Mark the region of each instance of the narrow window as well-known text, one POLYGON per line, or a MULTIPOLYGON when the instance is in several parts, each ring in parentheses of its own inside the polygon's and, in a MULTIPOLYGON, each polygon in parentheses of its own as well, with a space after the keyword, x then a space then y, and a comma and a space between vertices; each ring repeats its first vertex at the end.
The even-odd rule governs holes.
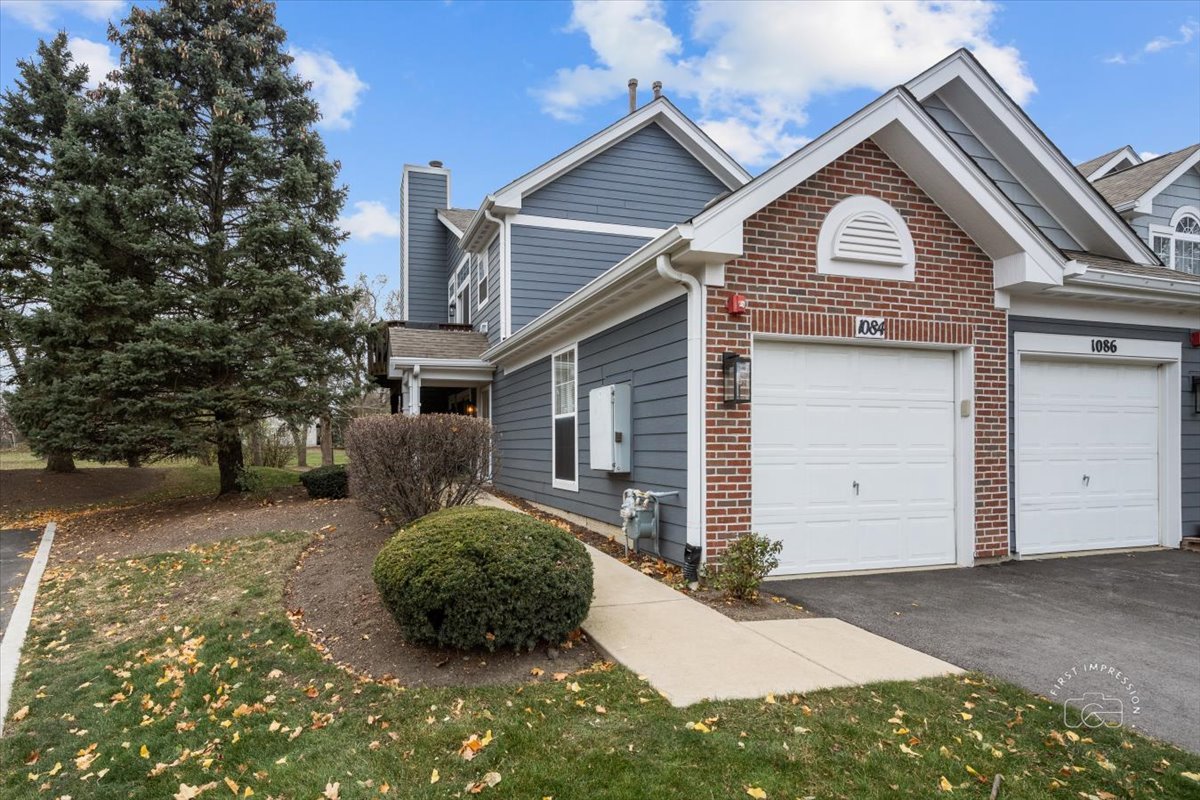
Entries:
POLYGON ((488 285, 490 266, 490 254, 486 249, 480 257, 479 273, 477 291, 479 307, 483 307, 486 303, 488 298, 488 285))
POLYGON ((555 488, 577 491, 577 423, 576 404, 577 368, 575 347, 556 354, 552 357, 552 484, 555 488))

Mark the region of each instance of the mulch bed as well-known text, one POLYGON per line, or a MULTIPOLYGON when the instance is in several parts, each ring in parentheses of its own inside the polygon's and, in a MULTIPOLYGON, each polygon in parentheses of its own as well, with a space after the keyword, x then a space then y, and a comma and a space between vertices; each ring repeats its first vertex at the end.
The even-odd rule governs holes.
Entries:
POLYGON ((158 488, 164 481, 164 469, 147 467, 136 469, 116 467, 112 468, 86 468, 70 474, 50 473, 41 468, 0 470, 0 482, 4 485, 0 495, 0 519, 12 519, 44 509, 83 506, 146 493, 158 488))
POLYGON ((315 645, 333 661, 355 673, 408 686, 459 686, 520 684, 529 681, 533 671, 542 670, 548 675, 571 672, 603 660, 583 635, 559 648, 540 647, 530 653, 498 652, 469 653, 418 646, 404 641, 394 620, 382 604, 370 573, 376 555, 395 530, 372 516, 370 522, 359 520, 324 530, 302 558, 288 586, 284 599, 293 622, 311 637, 315 645))
POLYGON ((627 554, 623 543, 545 511, 522 498, 492 489, 491 493, 525 513, 567 531, 585 543, 641 572, 738 621, 756 621, 778 619, 811 618, 815 615, 779 596, 761 590, 757 601, 746 601, 728 598, 722 592, 702 586, 694 590, 690 588, 684 579, 681 567, 666 561, 653 554, 636 552, 631 549, 627 554))

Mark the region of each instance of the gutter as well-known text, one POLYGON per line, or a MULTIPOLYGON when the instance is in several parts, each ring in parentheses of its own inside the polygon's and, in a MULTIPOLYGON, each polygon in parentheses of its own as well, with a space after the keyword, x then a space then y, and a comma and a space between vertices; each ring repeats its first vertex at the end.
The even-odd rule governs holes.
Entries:
POLYGON ((704 524, 706 504, 706 455, 704 378, 706 361, 705 322, 705 289, 700 280, 691 274, 681 272, 673 267, 670 254, 664 253, 655 256, 656 270, 661 278, 684 285, 688 298, 687 327, 687 492, 686 513, 687 546, 685 550, 685 567, 693 571, 704 556, 704 524))

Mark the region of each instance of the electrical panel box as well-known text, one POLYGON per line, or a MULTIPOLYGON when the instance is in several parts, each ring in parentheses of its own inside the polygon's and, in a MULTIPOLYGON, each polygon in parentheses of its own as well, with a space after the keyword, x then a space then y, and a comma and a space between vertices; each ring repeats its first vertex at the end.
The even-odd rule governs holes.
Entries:
POLYGON ((590 469, 618 473, 629 473, 631 468, 632 434, 632 410, 631 385, 626 383, 598 387, 589 392, 590 469))

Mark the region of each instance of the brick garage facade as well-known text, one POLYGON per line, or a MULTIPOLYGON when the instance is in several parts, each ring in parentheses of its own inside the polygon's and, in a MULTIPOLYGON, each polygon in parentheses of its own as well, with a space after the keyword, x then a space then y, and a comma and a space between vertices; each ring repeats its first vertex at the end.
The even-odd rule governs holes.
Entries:
POLYGON ((746 220, 744 227, 744 255, 726 265, 726 287, 708 289, 706 396, 707 477, 706 542, 708 559, 718 558, 728 542, 751 529, 751 413, 748 406, 726 408, 722 401, 721 353, 749 353, 753 334, 775 334, 852 339, 855 315, 887 318, 889 340, 974 346, 975 513, 975 558, 1002 556, 1008 552, 1008 467, 1007 462, 1006 313, 994 306, 992 262, 958 226, 874 143, 868 139, 746 220), (835 204, 852 195, 871 195, 886 201, 906 220, 916 248, 915 281, 891 281, 816 273, 816 243, 822 222, 835 204), (725 312, 725 298, 734 291, 746 295, 749 312, 736 317, 725 312))

